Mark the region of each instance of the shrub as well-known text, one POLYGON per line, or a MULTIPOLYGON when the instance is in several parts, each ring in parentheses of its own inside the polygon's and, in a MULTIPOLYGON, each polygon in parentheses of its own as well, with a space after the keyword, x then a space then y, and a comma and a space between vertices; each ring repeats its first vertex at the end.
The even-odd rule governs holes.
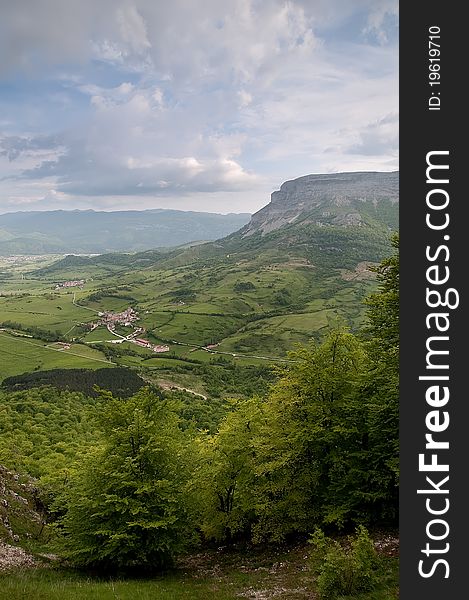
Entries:
POLYGON ((359 526, 356 531, 356 537, 348 539, 348 543, 344 546, 340 545, 337 541, 327 538, 321 530, 316 529, 310 541, 316 548, 317 552, 313 560, 313 567, 317 575, 317 584, 320 597, 324 600, 331 600, 336 598, 340 595, 349 596, 358 592, 368 591, 374 588, 377 583, 378 560, 372 541, 367 531, 363 526, 359 526))
POLYGON ((246 292, 253 291, 256 289, 255 285, 251 282, 249 281, 245 281, 247 282, 237 282, 234 286, 234 288, 233 288, 235 292, 246 292))

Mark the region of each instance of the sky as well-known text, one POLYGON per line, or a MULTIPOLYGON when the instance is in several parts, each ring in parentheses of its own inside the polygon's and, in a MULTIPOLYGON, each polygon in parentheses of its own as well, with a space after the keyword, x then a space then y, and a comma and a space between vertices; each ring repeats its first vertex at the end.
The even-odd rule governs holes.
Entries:
POLYGON ((271 193, 287 180, 308 174, 347 171, 392 171, 398 169, 398 0, 14 0, 0 0, 0 213, 33 210, 80 209, 113 210, 167 208, 216 212, 254 212, 269 202, 271 193))

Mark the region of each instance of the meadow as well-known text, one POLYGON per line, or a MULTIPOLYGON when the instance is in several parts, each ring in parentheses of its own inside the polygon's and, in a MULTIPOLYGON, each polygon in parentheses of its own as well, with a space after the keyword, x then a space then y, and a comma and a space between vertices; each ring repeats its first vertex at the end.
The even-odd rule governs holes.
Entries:
MULTIPOLYGON (((176 569, 159 577, 125 578, 99 578, 85 573, 49 568, 22 570, 11 573, 0 575, 0 598, 7 600, 114 600, 185 600, 205 600, 210 597, 219 600, 237 600, 241 598, 262 599, 281 597, 287 600, 304 600, 314 598, 314 580, 307 561, 312 551, 304 545, 275 551, 270 550, 242 552, 238 551, 207 551, 180 561, 176 569)), ((354 600, 395 600, 398 596, 398 566, 396 557, 382 557, 383 570, 380 585, 371 592, 354 595, 354 600)))
POLYGON ((113 366, 103 353, 97 350, 81 344, 72 344, 68 350, 64 350, 58 344, 51 344, 32 338, 15 336, 0 330, 0 359, 1 365, 0 370, 2 379, 10 376, 32 371, 45 370, 56 368, 81 368, 94 369, 113 366))
MULTIPOLYGON (((38 369, 96 367, 115 364, 145 370, 150 377, 154 369, 210 363, 218 356, 240 365, 281 364, 296 344, 319 338, 339 323, 346 323, 355 331, 363 324, 363 300, 375 287, 374 276, 364 268, 359 274, 352 270, 318 268, 293 253, 280 254, 270 248, 260 252, 245 251, 224 255, 213 245, 188 248, 181 253, 160 257, 157 261, 138 268, 125 264, 126 255, 95 257, 87 262, 81 259, 54 262, 43 257, 35 263, 28 262, 30 270, 26 272, 24 262, 4 264, 3 269, 7 276, 0 286, 0 325, 3 329, 0 350, 3 360, 0 378, 38 369), (169 344, 170 352, 160 355, 131 343, 115 344, 115 336, 102 326, 90 332, 86 324, 96 321, 98 313, 106 311, 120 312, 129 306, 138 311, 140 319, 137 325, 145 329, 144 336, 153 344, 169 344), (57 283, 76 279, 86 280, 84 286, 57 289, 57 283), (49 343, 55 340, 74 342, 69 350, 54 349, 49 343), (202 348, 208 345, 214 345, 210 353, 202 348), (18 337, 21 333, 34 336, 30 338, 18 337)), ((119 334, 126 335, 132 330, 119 327, 119 334)))

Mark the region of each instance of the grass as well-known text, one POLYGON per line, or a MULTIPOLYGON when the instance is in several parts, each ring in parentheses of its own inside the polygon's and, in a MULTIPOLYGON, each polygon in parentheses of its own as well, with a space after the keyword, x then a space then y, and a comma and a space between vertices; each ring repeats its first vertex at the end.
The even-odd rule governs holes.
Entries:
POLYGON ((7 600, 71 600, 180 600, 204 600, 211 598, 222 600, 230 600, 239 598, 229 584, 223 584, 211 581, 191 581, 187 583, 179 577, 171 577, 148 580, 124 580, 102 581, 56 571, 37 570, 0 577, 2 587, 0 591, 0 598, 7 600))
POLYGON ((99 341, 106 341, 115 340, 116 336, 109 332, 104 326, 101 326, 88 333, 82 337, 85 342, 93 343, 99 341))
MULTIPOLYGON (((287 254, 282 256, 270 249, 229 255, 213 248, 187 250, 177 257, 140 270, 107 263, 87 267, 72 273, 68 267, 52 273, 28 274, 26 278, 10 281, 11 289, 0 296, 0 321, 20 322, 23 327, 34 327, 63 336, 110 347, 111 334, 101 326, 91 333, 83 331, 79 324, 96 320, 96 311, 119 311, 128 306, 131 300, 114 295, 133 296, 141 320, 137 323, 148 331, 140 336, 156 343, 169 343, 174 359, 167 355, 146 360, 153 354, 132 344, 124 344, 121 349, 130 349, 140 355, 116 357, 115 362, 136 368, 147 367, 177 366, 180 359, 209 363, 215 355, 193 349, 190 345, 220 344, 216 351, 229 353, 225 357, 240 364, 267 364, 270 359, 282 358, 299 343, 305 344, 312 338, 319 338, 340 319, 356 330, 363 322, 365 310, 362 299, 376 286, 372 279, 343 279, 343 270, 317 269, 303 259, 287 254), (55 290, 55 282, 72 278, 87 279, 84 289, 55 290), (87 299, 94 292, 104 293, 102 297, 91 301, 87 299), (245 291, 239 284, 251 284, 245 291), (175 340, 188 346, 173 344, 170 340, 175 340), (75 293, 78 305, 72 302, 75 293)), ((0 366, 0 378, 40 368, 81 367, 103 366, 97 359, 105 359, 102 354, 74 357, 41 349, 42 341, 34 340, 37 346, 27 349, 24 343, 2 340, 4 365, 0 366)))
MULTIPOLYGON (((43 568, 13 571, 7 574, 0 575, 0 598, 7 600, 96 600, 206 600, 212 598, 218 600, 232 600, 242 598, 255 598, 259 600, 278 598, 295 600, 318 599, 309 559, 311 552, 311 546, 300 545, 293 547, 255 549, 248 552, 238 550, 222 549, 206 551, 186 557, 179 562, 175 570, 162 576, 143 578, 127 578, 119 577, 112 579, 97 578, 75 571, 57 568, 43 568)), ((381 556, 381 575, 378 587, 373 592, 347 597, 342 600, 395 600, 398 596, 398 560, 396 556, 381 556)))
POLYGON ((0 379, 34 370, 46 370, 56 368, 87 368, 92 369, 101 368, 112 365, 105 357, 103 353, 99 351, 80 344, 73 344, 69 350, 60 350, 55 346, 35 339, 13 336, 5 332, 0 332, 0 379))
POLYGON ((95 301, 79 300, 81 304, 85 306, 93 309, 99 311, 103 309, 101 307, 105 306, 108 311, 116 312, 120 312, 126 309, 129 305, 129 299, 126 299, 109 296, 105 296, 95 301))
POLYGON ((24 296, 20 295, 0 298, 0 322, 11 321, 16 322, 20 321, 23 326, 34 326, 63 334, 69 330, 72 326, 80 322, 86 322, 93 319, 93 312, 72 304, 73 293, 56 293, 51 291, 34 294, 24 296))

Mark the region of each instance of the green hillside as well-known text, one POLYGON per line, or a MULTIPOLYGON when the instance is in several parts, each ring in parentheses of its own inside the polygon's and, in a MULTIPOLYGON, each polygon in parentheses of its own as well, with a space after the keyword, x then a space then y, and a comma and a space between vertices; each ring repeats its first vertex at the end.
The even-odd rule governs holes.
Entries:
MULTIPOLYGON (((151 377, 167 377, 173 365, 184 372, 181 379, 193 382, 194 368, 220 358, 239 365, 282 362, 296 343, 306 343, 342 321, 356 331, 363 322, 363 300, 375 287, 374 275, 368 268, 390 252, 389 235, 385 226, 372 223, 366 228, 319 227, 309 224, 289 225, 265 235, 258 233, 247 238, 236 235, 223 240, 163 254, 159 252, 102 255, 89 258, 70 256, 47 267, 28 273, 24 279, 14 277, 3 281, 0 302, 0 323, 4 355, 11 356, 0 370, 2 378, 36 369, 102 367, 104 361, 141 370, 151 377), (99 321, 99 312, 124 310, 131 305, 139 315, 138 326, 146 331, 140 335, 153 344, 168 345, 170 351, 160 354, 128 342, 114 343, 117 337, 102 326, 89 332, 89 324, 99 321), (40 348, 45 341, 71 341, 76 345, 60 353, 40 348), (70 280, 84 281, 82 285, 66 288, 56 286, 70 280), (15 332, 33 335, 33 340, 13 336, 15 332)), ((122 327, 115 332, 125 336, 131 331, 122 327)))

